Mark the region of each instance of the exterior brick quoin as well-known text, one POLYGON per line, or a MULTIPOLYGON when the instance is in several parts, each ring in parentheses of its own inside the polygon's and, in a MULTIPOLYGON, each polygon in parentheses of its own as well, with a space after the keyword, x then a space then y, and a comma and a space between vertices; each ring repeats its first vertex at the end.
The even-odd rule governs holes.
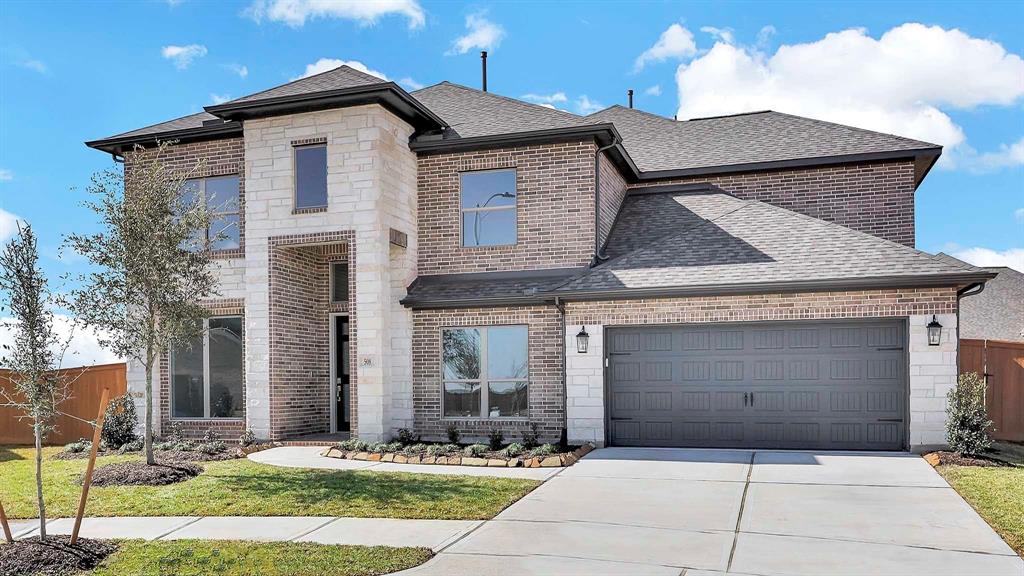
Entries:
MULTIPOLYGON (((271 440, 330 431, 330 415, 333 398, 330 377, 330 312, 348 312, 350 325, 350 358, 357 358, 355 299, 355 274, 349 274, 349 302, 345 305, 331 305, 330 300, 330 264, 342 260, 348 261, 350 271, 355 269, 354 233, 342 232, 273 237, 269 238, 270 382, 271 440)), ((358 406, 357 371, 353 365, 350 370, 350 406, 358 406)), ((351 428, 357 431, 357 411, 353 409, 350 415, 351 428)))
POLYGON ((447 154, 421 155, 418 159, 418 191, 419 247, 418 270, 419 275, 573 267, 586 266, 592 258, 594 239, 593 159, 596 148, 592 140, 447 154), (517 182, 517 244, 509 246, 475 247, 466 248, 461 245, 460 200, 460 172, 515 167, 517 182))
POLYGON ((519 441, 523 431, 529 430, 529 422, 537 422, 539 434, 547 441, 558 440, 564 422, 562 372, 563 352, 560 315, 553 306, 474 308, 437 310, 417 310, 413 312, 413 396, 415 432, 430 440, 445 440, 447 427, 454 423, 467 440, 484 439, 492 428, 503 430, 507 442, 519 441), (528 325, 529 418, 521 420, 497 419, 447 419, 442 416, 441 351, 441 330, 446 327, 461 327, 507 325, 528 325))
POLYGON ((705 175, 645 182, 632 186, 637 187, 708 182, 742 199, 758 200, 912 247, 915 243, 914 212, 914 165, 912 160, 894 161, 716 175, 705 175))

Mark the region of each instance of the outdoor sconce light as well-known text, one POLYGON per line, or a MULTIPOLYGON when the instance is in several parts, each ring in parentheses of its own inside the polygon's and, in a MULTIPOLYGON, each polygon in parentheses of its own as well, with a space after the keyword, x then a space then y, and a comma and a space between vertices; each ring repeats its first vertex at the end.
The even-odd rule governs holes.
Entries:
POLYGON ((589 335, 586 330, 584 325, 576 336, 577 342, 577 347, 578 353, 587 353, 589 340, 589 335))
POLYGON ((941 341, 941 337, 942 325, 937 320, 935 315, 933 315, 933 319, 927 326, 928 346, 938 346, 941 341))

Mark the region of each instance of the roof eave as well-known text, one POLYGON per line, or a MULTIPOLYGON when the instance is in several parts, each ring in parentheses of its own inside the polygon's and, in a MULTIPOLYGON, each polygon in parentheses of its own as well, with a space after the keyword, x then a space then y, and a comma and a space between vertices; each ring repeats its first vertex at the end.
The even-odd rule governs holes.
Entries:
POLYGON ((221 124, 168 131, 100 139, 85 142, 86 146, 112 154, 121 155, 126 150, 137 144, 155 143, 159 141, 167 141, 190 142, 242 135, 242 126, 240 122, 226 122, 221 124))
POLYGON ((421 299, 406 297, 399 302, 406 307, 415 310, 432 309, 446 309, 455 308, 478 307, 525 306, 532 306, 550 304, 554 299, 554 295, 544 296, 508 296, 488 298, 453 299, 421 299))

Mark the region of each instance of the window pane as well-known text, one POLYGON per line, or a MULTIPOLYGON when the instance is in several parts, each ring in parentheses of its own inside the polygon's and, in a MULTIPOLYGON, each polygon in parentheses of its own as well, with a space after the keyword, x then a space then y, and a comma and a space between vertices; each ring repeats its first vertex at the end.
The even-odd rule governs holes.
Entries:
POLYGON ((480 417, 480 383, 444 382, 444 417, 480 417))
POLYGON ((514 206, 516 193, 515 170, 503 170, 501 171, 471 172, 461 173, 461 203, 463 209, 488 206, 514 206))
POLYGON ((181 202, 184 208, 189 208, 194 205, 201 191, 202 179, 191 179, 185 181, 181 190, 181 202))
POLYGON ((515 244, 517 239, 516 228, 516 208, 510 208, 493 211, 472 211, 463 213, 463 246, 483 246, 515 244))
POLYGON ((528 383, 524 381, 518 382, 490 382, 488 386, 488 417, 527 417, 528 401, 528 383))
POLYGON ((332 266, 332 291, 331 298, 332 302, 347 302, 349 295, 349 286, 348 267, 347 263, 334 263, 332 266))
POLYGON ((528 330, 526 326, 501 326, 488 328, 488 354, 487 379, 518 379, 527 377, 528 355, 528 330))
POLYGON ((173 351, 172 362, 171 385, 173 416, 178 417, 204 417, 203 398, 204 389, 203 374, 203 340, 201 335, 189 344, 173 351))
POLYGON ((214 212, 238 212, 239 184, 239 180, 238 176, 233 175, 222 177, 208 178, 205 183, 206 191, 207 204, 210 210, 214 212))
POLYGON ((217 250, 238 249, 240 246, 239 217, 236 213, 229 215, 224 215, 211 218, 209 237, 211 250, 217 250))
POLYGON ((243 413, 243 384, 242 371, 243 359, 242 355, 243 325, 241 317, 227 317, 223 318, 210 318, 209 323, 210 417, 241 417, 243 413))
POLYGON ((443 351, 444 379, 457 379, 474 380, 480 378, 481 370, 481 342, 479 329, 473 328, 469 329, 448 329, 443 331, 443 351))
POLYGON ((295 202, 296 208, 322 207, 327 205, 327 189, 326 146, 315 146, 295 148, 295 181, 296 191, 295 202))

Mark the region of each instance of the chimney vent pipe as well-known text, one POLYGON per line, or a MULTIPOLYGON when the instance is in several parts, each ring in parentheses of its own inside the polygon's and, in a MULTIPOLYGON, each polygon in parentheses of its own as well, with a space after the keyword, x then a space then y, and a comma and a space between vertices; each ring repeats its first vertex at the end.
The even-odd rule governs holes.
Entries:
POLYGON ((482 91, 487 92, 487 51, 481 51, 482 71, 482 91))
POLYGON ((633 89, 628 89, 627 93, 628 95, 628 105, 631 110, 634 106, 633 105, 633 96, 634 92, 633 89))

